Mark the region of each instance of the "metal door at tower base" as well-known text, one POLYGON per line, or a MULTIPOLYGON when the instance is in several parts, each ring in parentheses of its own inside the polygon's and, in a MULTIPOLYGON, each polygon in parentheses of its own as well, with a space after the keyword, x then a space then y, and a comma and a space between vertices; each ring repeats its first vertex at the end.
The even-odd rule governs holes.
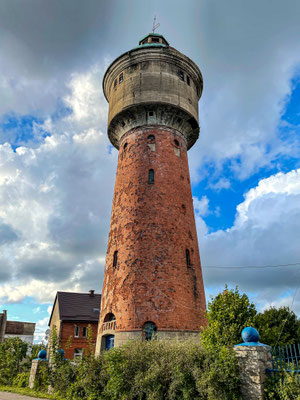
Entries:
POLYGON ((105 336, 105 349, 108 350, 114 347, 114 342, 115 336, 113 335, 109 335, 105 336))

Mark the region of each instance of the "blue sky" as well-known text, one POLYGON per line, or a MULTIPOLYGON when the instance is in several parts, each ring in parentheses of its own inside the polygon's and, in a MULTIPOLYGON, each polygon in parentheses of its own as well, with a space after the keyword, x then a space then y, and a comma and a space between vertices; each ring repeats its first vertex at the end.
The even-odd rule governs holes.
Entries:
POLYGON ((161 25, 158 29, 175 48, 192 58, 201 69, 204 80, 204 92, 199 104, 200 138, 189 153, 189 158, 197 228, 207 298, 221 291, 226 283, 248 293, 259 309, 290 304, 300 314, 300 295, 297 291, 300 280, 300 266, 253 270, 244 269, 230 270, 223 266, 274 265, 300 262, 299 230, 300 222, 300 171, 299 154, 300 84, 299 1, 273 2, 255 0, 248 4, 235 0, 221 2, 212 0, 179 2, 171 0, 146 2, 113 0, 109 2, 69 0, 45 2, 11 0, 0 4, 0 46, 5 57, 0 58, 0 309, 8 309, 8 318, 37 322, 37 341, 42 338, 57 290, 87 291, 91 289, 101 292, 117 155, 106 137, 108 107, 102 93, 102 79, 106 68, 118 55, 136 46, 140 38, 151 30, 154 14, 161 25), (222 269, 204 268, 218 264, 222 269))

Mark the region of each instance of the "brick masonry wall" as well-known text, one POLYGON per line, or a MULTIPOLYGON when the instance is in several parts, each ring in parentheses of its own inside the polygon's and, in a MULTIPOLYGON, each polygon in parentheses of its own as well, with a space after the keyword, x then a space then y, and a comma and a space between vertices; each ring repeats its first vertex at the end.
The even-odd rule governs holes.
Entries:
POLYGON ((83 327, 88 327, 90 324, 92 328, 92 338, 93 336, 92 342, 95 346, 96 340, 98 322, 84 322, 70 321, 66 322, 62 322, 61 335, 61 345, 65 352, 65 358, 69 359, 73 359, 74 355, 75 348, 82 349, 88 349, 88 343, 87 338, 83 338, 83 327), (75 328, 76 324, 80 328, 79 333, 79 337, 77 338, 74 337, 75 333, 75 328), (72 338, 71 345, 70 347, 67 347, 67 343, 70 337, 72 338))
POLYGON ((164 127, 155 126, 130 130, 121 140, 112 211, 103 288, 99 330, 101 335, 101 326, 106 314, 113 313, 116 317, 117 323, 116 332, 141 330, 145 322, 152 321, 157 325, 158 331, 199 331, 201 326, 205 325, 205 298, 195 222, 187 155, 187 144, 185 139, 177 130, 164 127), (149 169, 154 169, 154 184, 148 184, 149 169), (188 268, 186 261, 186 249, 190 251, 191 264, 188 268), (113 266, 114 251, 118 251, 117 267, 113 266), (146 139, 150 135, 155 135, 155 144, 146 139), (180 143, 178 148, 174 142, 175 138, 180 143))

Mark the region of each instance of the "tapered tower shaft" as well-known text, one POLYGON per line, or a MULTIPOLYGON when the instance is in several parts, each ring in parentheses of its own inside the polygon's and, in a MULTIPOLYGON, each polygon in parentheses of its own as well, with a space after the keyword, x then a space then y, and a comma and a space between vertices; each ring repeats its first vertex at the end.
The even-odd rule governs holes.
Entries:
POLYGON ((197 66, 188 58, 169 46, 161 35, 149 34, 140 43, 139 47, 121 56, 108 68, 103 81, 104 92, 110 104, 108 132, 110 140, 119 152, 103 287, 97 346, 96 352, 114 345, 120 345, 131 339, 142 337, 149 340, 154 334, 158 337, 189 337, 197 334, 205 323, 205 298, 195 222, 188 164, 187 151, 197 139, 199 131, 198 120, 198 103, 202 90, 202 76, 197 66))

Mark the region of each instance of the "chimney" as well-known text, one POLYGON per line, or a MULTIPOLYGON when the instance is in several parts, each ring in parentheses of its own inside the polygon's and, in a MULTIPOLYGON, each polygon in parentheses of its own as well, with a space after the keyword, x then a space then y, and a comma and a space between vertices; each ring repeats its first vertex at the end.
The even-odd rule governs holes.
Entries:
POLYGON ((91 297, 94 297, 94 294, 95 290, 89 290, 89 293, 91 297))

